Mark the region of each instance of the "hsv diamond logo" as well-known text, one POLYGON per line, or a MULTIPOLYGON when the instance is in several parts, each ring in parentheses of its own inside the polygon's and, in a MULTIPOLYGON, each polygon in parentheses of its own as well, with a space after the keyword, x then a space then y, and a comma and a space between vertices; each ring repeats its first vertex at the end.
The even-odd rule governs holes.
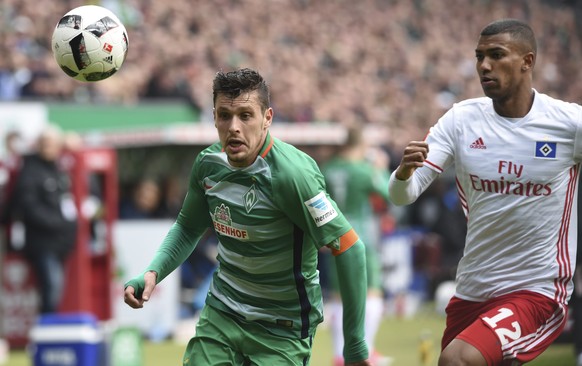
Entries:
POLYGON ((535 153, 535 157, 537 158, 541 158, 554 159, 556 158, 557 146, 557 142, 537 141, 536 144, 535 153))
POLYGON ((318 227, 322 226, 338 216, 338 214, 327 197, 324 192, 320 192, 320 193, 308 200, 304 202, 307 208, 313 219, 318 227))

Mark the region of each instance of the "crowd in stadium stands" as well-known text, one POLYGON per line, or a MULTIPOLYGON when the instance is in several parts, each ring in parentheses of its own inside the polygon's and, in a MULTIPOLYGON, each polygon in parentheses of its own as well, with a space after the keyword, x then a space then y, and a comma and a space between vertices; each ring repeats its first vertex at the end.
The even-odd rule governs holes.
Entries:
POLYGON ((147 0, 57 1, 43 2, 41 7, 36 0, 3 0, 0 9, 0 100, 34 99, 85 102, 135 103, 147 98, 184 98, 208 120, 211 107, 210 82, 218 69, 247 66, 260 70, 271 82, 277 120, 293 122, 329 121, 338 122, 356 120, 390 126, 400 142, 423 136, 427 128, 454 101, 482 94, 474 69, 474 46, 480 29, 492 19, 500 17, 517 17, 528 21, 537 32, 540 50, 535 83, 537 88, 565 100, 579 101, 582 94, 582 83, 571 82, 579 73, 582 51, 576 19, 580 6, 577 1, 478 0, 412 1, 367 0, 353 1, 273 0, 159 1, 147 0), (53 60, 50 50, 50 40, 53 28, 62 15, 72 8, 87 3, 103 5, 114 11, 122 20, 128 30, 130 42, 128 58, 118 74, 103 83, 83 84, 66 77, 53 60))
MULTIPOLYGON (((275 121, 303 123, 325 121, 342 123, 355 121, 386 126, 391 129, 393 138, 385 144, 394 147, 425 136, 429 126, 455 101, 483 95, 476 75, 474 49, 480 29, 495 18, 514 17, 526 20, 536 32, 539 51, 533 85, 539 90, 561 99, 578 103, 582 102, 582 83, 575 81, 582 76, 582 21, 582 0, 444 0, 440 1, 418 0, 267 0, 159 1, 151 0, 53 1, 21 0, 3 0, 0 5, 0 101, 32 100, 85 103, 112 103, 133 104, 156 98, 184 100, 201 113, 201 118, 210 122, 212 106, 211 83, 216 71, 246 66, 259 70, 271 83, 275 121), (121 71, 109 79, 98 83, 80 83, 66 76, 57 65, 50 50, 51 34, 60 17, 72 8, 89 3, 105 6, 121 17, 129 33, 129 53, 121 71)), ((453 187, 444 182, 427 192, 407 214, 408 225, 424 227, 439 235, 443 244, 440 268, 432 275, 436 281, 451 279, 464 243, 463 218, 453 187), (452 230, 442 220, 459 222, 458 230, 452 230)), ((139 196, 128 193, 122 198, 120 218, 151 217, 175 217, 181 203, 182 191, 175 195, 175 184, 148 190, 168 207, 156 205, 154 210, 143 209, 139 196)))

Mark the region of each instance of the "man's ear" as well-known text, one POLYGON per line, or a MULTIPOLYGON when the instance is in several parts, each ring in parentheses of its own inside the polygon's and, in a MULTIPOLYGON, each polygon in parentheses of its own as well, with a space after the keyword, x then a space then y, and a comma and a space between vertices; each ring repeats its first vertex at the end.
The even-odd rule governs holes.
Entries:
POLYGON ((535 64, 535 54, 532 52, 528 52, 523 56, 522 71, 532 70, 535 64))
POLYGON ((265 112, 263 129, 264 127, 265 129, 270 127, 272 123, 274 113, 272 108, 268 108, 265 112))

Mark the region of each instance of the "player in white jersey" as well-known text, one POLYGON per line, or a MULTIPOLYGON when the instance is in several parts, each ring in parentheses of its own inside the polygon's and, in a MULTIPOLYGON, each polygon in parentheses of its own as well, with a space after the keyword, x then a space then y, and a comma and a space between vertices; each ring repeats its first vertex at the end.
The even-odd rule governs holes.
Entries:
POLYGON ((503 19, 489 24, 482 30, 476 49, 476 69, 486 97, 467 100, 454 105, 432 128, 424 141, 411 141, 405 149, 400 165, 391 177, 389 189, 392 201, 399 205, 413 203, 440 173, 454 164, 458 191, 467 219, 467 234, 465 250, 457 270, 457 291, 447 307, 447 325, 443 337, 439 365, 518 365, 533 359, 543 352, 560 333, 566 321, 567 304, 572 292, 572 276, 576 259, 577 187, 582 150, 582 106, 553 99, 532 89, 532 75, 537 53, 535 37, 528 24, 512 19, 503 19))
POLYGON ((194 336, 188 344, 182 364, 192 366, 308 365, 316 327, 323 319, 322 296, 317 268, 317 252, 325 245, 331 249, 338 268, 339 285, 344 309, 345 365, 370 366, 364 334, 364 321, 366 298, 365 246, 325 190, 325 181, 315 161, 302 151, 271 136, 269 130, 273 117, 268 87, 262 76, 254 70, 243 69, 217 73, 213 83, 214 119, 220 141, 203 150, 195 160, 190 178, 188 192, 178 217, 145 272, 131 280, 125 286, 125 302, 133 308, 142 308, 157 284, 187 259, 201 237, 212 226, 219 240, 217 257, 218 263, 194 336))

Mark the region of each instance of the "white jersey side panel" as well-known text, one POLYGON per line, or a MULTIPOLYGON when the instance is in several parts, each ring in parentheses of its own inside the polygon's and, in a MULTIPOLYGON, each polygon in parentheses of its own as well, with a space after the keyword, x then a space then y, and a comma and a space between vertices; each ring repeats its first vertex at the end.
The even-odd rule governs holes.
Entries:
POLYGON ((489 98, 478 98, 458 103, 440 119, 427 136, 430 151, 425 166, 439 172, 454 164, 458 191, 467 217, 468 230, 465 250, 457 271, 457 296, 466 300, 481 301, 518 290, 529 290, 543 294, 562 303, 567 302, 572 292, 572 276, 576 259, 577 186, 582 148, 580 138, 582 109, 579 105, 562 102, 536 92, 533 107, 528 115, 518 120, 508 120, 496 114, 489 98))

